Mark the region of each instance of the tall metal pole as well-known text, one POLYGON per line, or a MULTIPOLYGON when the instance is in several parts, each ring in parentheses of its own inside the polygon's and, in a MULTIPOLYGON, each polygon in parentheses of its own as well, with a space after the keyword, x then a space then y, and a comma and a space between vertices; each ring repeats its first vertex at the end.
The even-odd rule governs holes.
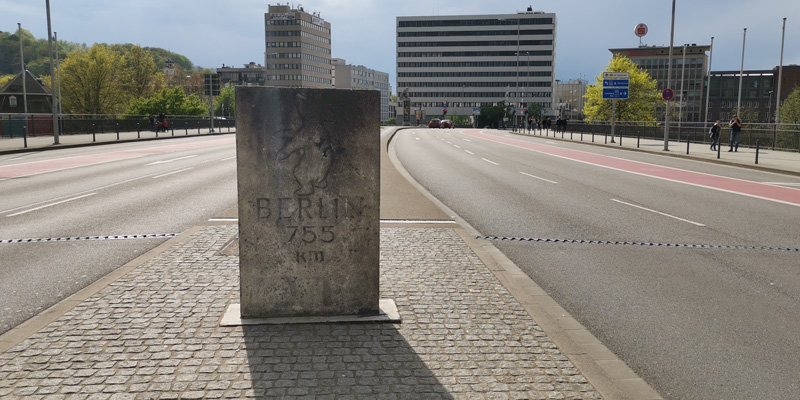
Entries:
POLYGON ((741 114, 741 101, 743 81, 743 65, 744 61, 745 49, 746 34, 747 28, 744 28, 743 33, 743 38, 742 53, 740 69, 739 82, 739 88, 738 93, 736 115, 741 114))
POLYGON ((61 86, 60 73, 59 48, 57 36, 57 32, 54 32, 54 39, 56 46, 56 77, 58 89, 58 112, 59 116, 62 115, 62 107, 61 86))
MULTIPOLYGON (((518 26, 517 49, 517 56, 516 79, 516 86, 517 95, 521 97, 517 108, 521 107, 522 99, 519 90, 519 73, 520 51, 520 19, 518 16, 517 21, 518 26)), ((514 130, 517 130, 518 115, 516 112, 514 115, 514 130)))
POLYGON ((21 23, 18 23, 18 34, 20 42, 20 57, 22 74, 23 100, 25 119, 25 126, 27 127, 28 110, 26 82, 27 74, 25 67, 22 34, 21 23))
POLYGON ((711 37, 711 43, 710 47, 709 60, 707 68, 707 86, 705 106, 705 119, 706 123, 703 128, 707 128, 707 123, 711 121, 709 121, 709 110, 710 92, 711 70, 711 66, 713 58, 713 45, 714 37, 711 37))
MULTIPOLYGON (((676 0, 672 0, 672 5, 671 29, 670 38, 670 44, 668 60, 668 67, 667 88, 670 88, 671 83, 673 50, 674 38, 675 14, 676 0)), ((669 146, 668 142, 669 134, 669 120, 670 102, 666 101, 665 117, 664 144, 663 151, 669 151, 669 146)))
POLYGON ((55 68, 53 58, 53 38, 51 24, 50 1, 46 0, 46 9, 48 33, 49 57, 50 68, 51 88, 52 120, 53 126, 54 144, 59 144, 58 102, 57 103, 55 80, 55 68))
POLYGON ((779 120, 781 101, 782 68, 783 66, 784 44, 785 36, 786 19, 788 18, 783 18, 782 36, 781 43, 780 60, 778 72, 777 90, 776 101, 775 123, 778 124, 779 120))
POLYGON ((682 50, 683 51, 682 58, 681 78, 680 91, 679 114, 679 137, 680 137, 682 125, 682 120, 683 116, 682 111, 684 100, 684 85, 685 67, 685 63, 687 46, 685 43, 682 50))

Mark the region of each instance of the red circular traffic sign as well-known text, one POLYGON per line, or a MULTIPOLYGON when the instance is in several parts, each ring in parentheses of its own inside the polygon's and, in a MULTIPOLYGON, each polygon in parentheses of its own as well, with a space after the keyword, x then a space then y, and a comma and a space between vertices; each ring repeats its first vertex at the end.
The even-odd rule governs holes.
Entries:
POLYGON ((672 90, 668 88, 662 92, 662 98, 667 101, 671 100, 674 96, 674 94, 672 90))
POLYGON ((635 26, 635 35, 639 37, 642 37, 646 35, 648 31, 648 26, 643 23, 641 23, 635 26))

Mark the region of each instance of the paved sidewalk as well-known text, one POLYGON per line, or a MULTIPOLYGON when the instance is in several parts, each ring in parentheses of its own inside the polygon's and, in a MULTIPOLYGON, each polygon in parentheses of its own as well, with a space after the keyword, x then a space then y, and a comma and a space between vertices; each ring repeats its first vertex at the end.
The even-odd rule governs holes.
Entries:
POLYGON ((238 257, 224 253, 223 247, 237 236, 236 225, 209 225, 177 241, 169 249, 115 281, 21 343, 0 354, 0 397, 7 399, 188 399, 215 398, 354 398, 599 399, 599 394, 451 228, 381 228, 381 297, 395 299, 402 318, 402 324, 349 324, 219 327, 219 322, 229 302, 238 302, 238 257))
POLYGON ((728 146, 723 145, 720 152, 712 151, 709 144, 703 143, 689 143, 688 154, 686 141, 678 142, 672 141, 668 143, 668 151, 664 151, 664 140, 641 139, 626 137, 615 139, 615 143, 611 143, 611 136, 584 134, 568 131, 564 133, 544 130, 538 130, 533 134, 504 131, 513 135, 530 136, 583 143, 592 145, 619 148, 624 150, 641 151, 668 156, 700 160, 715 163, 731 165, 768 171, 800 175, 800 152, 774 151, 768 148, 759 148, 758 153, 758 161, 756 165, 756 148, 739 147, 738 152, 728 152, 728 146))
POLYGON ((224 127, 218 128, 212 133, 208 128, 180 129, 164 132, 155 133, 150 131, 132 132, 85 134, 65 134, 59 135, 59 145, 54 144, 53 136, 42 136, 28 137, 27 139, 19 138, 0 137, 0 154, 7 153, 14 153, 94 145, 125 141, 148 140, 202 135, 235 133, 235 128, 224 127))

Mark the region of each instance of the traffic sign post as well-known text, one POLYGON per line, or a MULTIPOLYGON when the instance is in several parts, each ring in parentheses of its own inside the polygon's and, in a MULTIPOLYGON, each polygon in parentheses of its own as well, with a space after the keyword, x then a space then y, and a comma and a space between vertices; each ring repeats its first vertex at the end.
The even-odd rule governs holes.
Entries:
POLYGON ((669 101, 674 97, 674 93, 670 88, 666 88, 662 93, 662 97, 665 101, 669 101))
POLYGON ((629 99, 630 74, 627 72, 603 72, 603 78, 602 99, 612 99, 611 141, 611 143, 615 143, 615 122, 616 100, 619 99, 629 99))

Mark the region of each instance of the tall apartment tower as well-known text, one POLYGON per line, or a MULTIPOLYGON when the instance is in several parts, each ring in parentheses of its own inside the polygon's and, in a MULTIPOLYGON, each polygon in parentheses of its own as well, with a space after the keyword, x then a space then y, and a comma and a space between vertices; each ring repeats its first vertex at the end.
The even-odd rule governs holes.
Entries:
POLYGON ((278 86, 328 88, 332 88, 331 43, 331 26, 316 13, 306 13, 302 7, 294 9, 287 5, 269 5, 265 18, 265 37, 266 41, 265 64, 266 86, 278 86))
POLYGON ((520 109, 539 102, 547 115, 552 115, 555 73, 556 14, 529 9, 515 14, 397 17, 397 89, 399 94, 408 89, 411 113, 424 114, 423 120, 441 116, 444 106, 448 109, 447 115, 473 115, 473 109, 486 105, 491 106, 505 101, 520 109))

